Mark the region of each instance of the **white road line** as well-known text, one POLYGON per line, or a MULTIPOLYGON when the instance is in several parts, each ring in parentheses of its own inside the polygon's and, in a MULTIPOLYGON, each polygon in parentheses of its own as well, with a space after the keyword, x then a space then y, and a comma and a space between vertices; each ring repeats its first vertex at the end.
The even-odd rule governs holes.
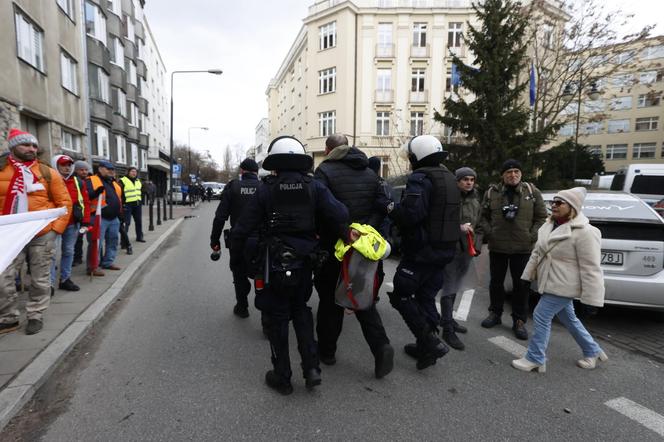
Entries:
POLYGON ((661 436, 664 437, 664 416, 661 415, 641 405, 623 397, 619 397, 605 402, 605 405, 612 409, 637 422, 661 436))
POLYGON ((455 320, 466 321, 469 313, 475 291, 474 289, 464 291, 458 309, 455 311, 453 316, 455 320))
POLYGON ((519 358, 524 357, 527 350, 527 348, 503 336, 496 336, 487 340, 490 342, 504 350, 519 358))

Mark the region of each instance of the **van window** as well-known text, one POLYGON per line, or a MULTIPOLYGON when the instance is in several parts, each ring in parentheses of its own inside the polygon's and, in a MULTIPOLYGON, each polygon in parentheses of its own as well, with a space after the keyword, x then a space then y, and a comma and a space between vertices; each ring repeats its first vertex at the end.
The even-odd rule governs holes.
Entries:
POLYGON ((631 193, 639 194, 658 195, 664 194, 664 176, 644 175, 637 175, 634 179, 631 189, 631 193))
POLYGON ((624 174, 616 174, 614 177, 609 190, 613 190, 622 191, 625 183, 626 175, 624 174))

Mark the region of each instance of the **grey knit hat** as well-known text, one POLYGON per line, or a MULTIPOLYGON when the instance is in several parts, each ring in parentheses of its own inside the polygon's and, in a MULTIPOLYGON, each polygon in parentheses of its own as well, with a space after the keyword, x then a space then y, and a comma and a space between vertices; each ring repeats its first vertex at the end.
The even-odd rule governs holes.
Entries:
POLYGON ((88 171, 92 171, 92 169, 88 162, 81 160, 79 160, 74 162, 74 171, 76 171, 80 169, 87 169, 88 171))
POLYGON ((471 176, 477 179, 477 175, 475 171, 472 168, 468 167, 461 167, 455 171, 456 180, 458 181, 462 179, 467 176, 471 176))
POLYGON ((19 145, 25 144, 28 145, 38 145, 38 141, 35 136, 27 132, 25 132, 15 128, 12 128, 9 133, 7 143, 8 141, 8 148, 11 149, 19 145))

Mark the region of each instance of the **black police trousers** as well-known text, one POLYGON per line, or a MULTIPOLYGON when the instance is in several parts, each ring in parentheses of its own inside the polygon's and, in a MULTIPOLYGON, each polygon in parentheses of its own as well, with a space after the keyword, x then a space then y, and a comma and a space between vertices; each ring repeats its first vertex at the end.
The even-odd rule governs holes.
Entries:
POLYGON ((256 292, 255 305, 262 313, 262 318, 264 329, 267 333, 272 353, 272 361, 275 372, 285 380, 290 380, 292 374, 290 362, 288 337, 289 333, 288 324, 292 320, 297 340, 299 353, 301 357, 303 373, 313 368, 318 370, 319 364, 317 352, 317 344, 314 338, 313 327, 313 316, 310 308, 307 303, 312 293, 312 272, 310 267, 305 266, 291 271, 291 275, 287 277, 285 272, 271 272, 269 281, 264 289, 256 292))
POLYGON ((241 249, 229 248, 230 267, 233 277, 233 281, 237 304, 243 307, 248 307, 248 296, 251 290, 251 283, 248 277, 248 268, 243 251, 241 249))
POLYGON ((512 316, 514 321, 521 320, 526 323, 528 315, 528 289, 521 279, 521 276, 530 257, 530 254, 507 254, 494 252, 490 252, 490 304, 489 311, 493 312, 498 315, 502 315, 505 297, 504 282, 508 267, 510 271, 513 284, 512 301, 512 316))
MULTIPOLYGON (((335 291, 341 269, 341 263, 331 254, 315 276, 314 282, 319 298, 319 304, 317 314, 317 331, 319 354, 328 357, 333 357, 337 349, 337 341, 342 331, 344 315, 344 309, 335 303, 335 291)), ((385 331, 381 318, 374 304, 370 309, 355 312, 355 316, 359 322, 365 339, 374 355, 385 345, 390 343, 385 331)))

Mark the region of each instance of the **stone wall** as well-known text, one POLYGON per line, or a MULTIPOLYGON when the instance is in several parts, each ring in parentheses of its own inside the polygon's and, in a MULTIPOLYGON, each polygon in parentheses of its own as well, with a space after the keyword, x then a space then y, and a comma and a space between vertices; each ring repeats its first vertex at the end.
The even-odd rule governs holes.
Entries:
POLYGON ((0 152, 3 152, 7 150, 7 139, 10 128, 20 127, 20 115, 17 107, 0 99, 0 152))

